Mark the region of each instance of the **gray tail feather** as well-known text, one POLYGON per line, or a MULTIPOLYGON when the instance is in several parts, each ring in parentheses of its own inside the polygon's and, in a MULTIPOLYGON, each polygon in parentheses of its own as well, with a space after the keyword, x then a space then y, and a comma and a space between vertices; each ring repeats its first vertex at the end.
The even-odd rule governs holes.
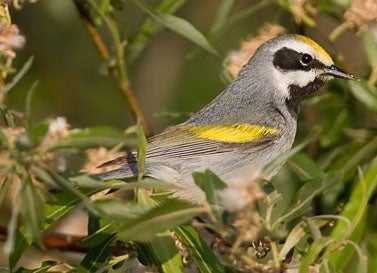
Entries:
POLYGON ((101 180, 121 179, 126 179, 135 178, 138 176, 137 165, 138 164, 132 164, 128 165, 125 165, 118 169, 102 173, 97 175, 101 180))

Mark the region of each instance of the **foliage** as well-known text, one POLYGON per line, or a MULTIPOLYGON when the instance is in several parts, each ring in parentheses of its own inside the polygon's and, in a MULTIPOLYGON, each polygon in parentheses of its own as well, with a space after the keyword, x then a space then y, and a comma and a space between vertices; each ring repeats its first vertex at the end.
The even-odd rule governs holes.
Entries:
MULTIPOLYGON (((23 114, 10 109, 7 97, 32 69, 32 57, 17 71, 12 66, 15 53, 1 52, 0 109, 3 120, 0 132, 0 215, 4 215, 6 240, 2 246, 9 260, 0 272, 124 272, 136 270, 163 272, 274 272, 284 272, 290 268, 299 272, 375 272, 377 244, 376 236, 377 140, 375 132, 377 113, 377 38, 370 28, 376 21, 359 2, 322 0, 315 6, 309 1, 262 1, 256 4, 247 2, 240 8, 234 0, 220 0, 209 30, 201 31, 178 13, 189 2, 182 0, 161 0, 154 8, 142 0, 72 0, 106 67, 106 71, 115 81, 135 119, 135 125, 124 131, 108 126, 97 126, 71 131, 64 122, 50 121, 35 122, 32 118, 33 109, 31 103, 38 82, 32 84, 27 93, 23 114), (320 31, 316 15, 320 14, 336 22, 333 32, 323 37, 331 46, 346 28, 360 44, 368 60, 358 72, 360 80, 353 82, 332 82, 328 87, 329 91, 306 101, 295 147, 276 161, 288 159, 286 166, 271 182, 259 181, 263 194, 255 187, 244 189, 249 201, 243 209, 234 212, 220 205, 229 187, 210 171, 192 174, 196 183, 205 193, 207 202, 203 207, 169 197, 179 186, 139 175, 138 180, 127 183, 115 180, 104 182, 94 175, 79 173, 85 161, 85 153, 91 148, 104 147, 115 150, 135 148, 138 152, 139 170, 143 174, 146 140, 150 127, 132 91, 129 69, 131 63, 137 63, 149 44, 166 29, 188 40, 195 48, 188 56, 203 55, 222 60, 219 41, 236 25, 266 9, 274 9, 286 15, 275 19, 276 23, 290 25, 295 24, 291 31, 320 31), (33 245, 45 253, 50 248, 67 248, 50 244, 47 237, 58 223, 82 205, 88 217, 87 235, 73 248, 86 254, 77 264, 70 260, 52 259, 44 260, 37 269, 28 269, 18 262, 33 245), (134 36, 120 32, 120 18, 125 12, 130 5, 144 15, 134 36), (131 193, 131 197, 121 198, 109 194, 116 190, 131 193), (94 197, 101 192, 109 193, 106 198, 94 197), (359 4, 358 14, 355 11, 355 4, 359 4)), ((10 25, 10 14, 0 12, 0 23, 10 25)), ((346 68, 351 66, 340 55, 333 56, 346 68)), ((3 1, 0 11, 7 10, 9 3, 3 1)))

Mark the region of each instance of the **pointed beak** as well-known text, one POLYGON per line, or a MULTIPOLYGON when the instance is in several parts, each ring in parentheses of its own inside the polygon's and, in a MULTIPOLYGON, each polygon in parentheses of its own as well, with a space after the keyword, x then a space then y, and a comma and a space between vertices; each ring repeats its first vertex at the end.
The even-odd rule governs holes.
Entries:
POLYGON ((347 73, 341 69, 334 65, 332 65, 329 67, 324 69, 323 72, 324 75, 327 75, 339 78, 342 78, 352 80, 356 80, 356 78, 352 75, 347 73))

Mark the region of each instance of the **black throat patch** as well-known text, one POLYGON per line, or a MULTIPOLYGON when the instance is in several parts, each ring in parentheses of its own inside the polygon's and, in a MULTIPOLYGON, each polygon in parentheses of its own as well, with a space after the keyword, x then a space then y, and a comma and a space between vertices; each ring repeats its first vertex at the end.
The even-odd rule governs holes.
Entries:
POLYGON ((311 95, 324 85, 325 82, 321 79, 317 78, 316 79, 305 86, 304 87, 300 87, 296 85, 291 85, 287 88, 289 88, 289 96, 286 100, 285 102, 287 106, 288 109, 292 115, 292 116, 297 117, 298 113, 300 109, 300 105, 303 99, 304 99, 311 95))
MULTIPOLYGON (((273 63, 276 69, 278 69, 284 72, 297 71, 309 71, 313 69, 323 69, 327 67, 318 60, 314 58, 310 59, 306 64, 305 62, 304 55, 309 55, 304 52, 298 52, 292 49, 286 48, 288 47, 283 47, 274 53, 273 63)), ((289 90, 289 96, 286 100, 286 104, 292 116, 297 117, 302 100, 311 95, 316 91, 322 86, 324 85, 325 81, 320 78, 316 78, 314 81, 310 82, 304 87, 300 87, 297 85, 292 85, 288 86, 289 90)))

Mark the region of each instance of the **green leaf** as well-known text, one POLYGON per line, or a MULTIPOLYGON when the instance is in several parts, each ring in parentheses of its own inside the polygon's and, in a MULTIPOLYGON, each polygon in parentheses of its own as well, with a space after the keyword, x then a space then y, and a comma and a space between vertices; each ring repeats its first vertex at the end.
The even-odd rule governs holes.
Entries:
POLYGON ((179 253, 174 241, 169 232, 164 232, 163 234, 159 234, 152 239, 150 243, 150 246, 155 258, 157 265, 160 269, 160 272, 168 273, 183 272, 183 268, 182 259, 181 255, 179 253))
POLYGON ((97 230, 96 232, 85 237, 81 240, 80 245, 84 247, 91 248, 98 245, 102 243, 109 238, 110 235, 114 234, 114 229, 111 224, 107 224, 97 230))
POLYGON ((277 2, 277 0, 265 0, 263 1, 255 2, 255 5, 253 5, 244 9, 240 9, 240 11, 236 13, 235 13, 226 20, 226 24, 225 24, 220 27, 216 28, 216 31, 212 30, 211 35, 211 40, 215 40, 222 36, 228 31, 234 29, 234 26, 241 21, 247 18, 249 18, 256 14, 266 7, 277 2))
POLYGON ((126 182, 119 180, 111 180, 105 181, 98 179, 93 175, 77 175, 79 176, 70 177, 69 180, 75 184, 73 185, 80 187, 80 188, 101 190, 106 189, 158 189, 170 191, 181 189, 179 185, 175 183, 170 183, 165 181, 152 178, 146 177, 139 181, 135 182, 126 182))
POLYGON ((377 137, 375 137, 364 143, 362 147, 357 147, 357 150, 345 155, 346 160, 342 165, 340 169, 343 173, 349 172, 351 171, 359 165, 361 164, 361 162, 367 158, 377 150, 377 137))
POLYGON ((100 228, 100 217, 91 213, 89 213, 88 216, 88 221, 87 230, 89 235, 93 234, 99 230, 100 228))
POLYGON ((265 167, 263 171, 264 174, 268 174, 272 172, 283 164, 294 155, 301 151, 303 149, 313 140, 319 135, 319 130, 313 130, 302 142, 298 144, 290 150, 282 154, 273 160, 268 164, 265 167))
POLYGON ((0 103, 0 111, 4 117, 6 121, 8 126, 13 128, 15 127, 15 123, 13 115, 11 113, 8 108, 6 104, 0 103))
POLYGON ((130 146, 135 146, 139 143, 135 134, 128 134, 114 128, 102 126, 94 127, 83 129, 64 138, 59 141, 50 148, 51 149, 67 148, 70 147, 85 149, 102 146, 105 147, 113 147, 119 144, 130 146))
POLYGON ((108 235, 108 237, 101 243, 100 244, 90 248, 88 252, 82 261, 80 265, 77 270, 77 272, 84 272, 82 273, 91 272, 96 272, 101 269, 111 255, 111 253, 114 241, 115 236, 112 234, 113 235, 108 235))
POLYGON ((293 229, 291 229, 288 235, 285 239, 285 240, 284 244, 279 253, 279 260, 284 260, 291 249, 295 247, 298 242, 302 239, 302 237, 306 235, 304 222, 301 221, 300 223, 296 225, 293 229))
POLYGON ((31 122, 31 118, 32 106, 31 108, 32 100, 33 96, 36 89, 39 83, 39 81, 35 81, 29 89, 28 89, 25 102, 25 115, 26 119, 30 125, 31 122))
MULTIPOLYGON (((97 211, 91 200, 88 198, 86 194, 75 188, 73 184, 67 179, 63 176, 53 171, 52 171, 47 170, 46 173, 50 179, 52 179, 57 186, 64 191, 65 191, 75 196, 80 199, 80 200, 86 208, 89 211, 95 214, 97 213, 97 211)), ((46 179, 41 177, 41 180, 46 179)))
POLYGON ((315 178, 323 178, 325 174, 319 166, 305 154, 303 153, 298 153, 293 156, 288 162, 288 163, 290 167, 299 176, 301 180, 307 180, 315 178))
POLYGON ((278 218, 272 225, 273 229, 286 222, 306 213, 311 208, 311 204, 314 197, 315 197, 330 186, 334 184, 339 181, 339 174, 336 172, 328 172, 325 177, 321 178, 315 178, 305 182, 305 183, 298 191, 293 198, 293 199, 287 209, 285 209, 283 215, 278 218))
POLYGON ((203 34, 199 31, 190 23, 182 18, 173 15, 162 13, 158 13, 153 10, 146 5, 140 0, 133 0, 134 3, 142 10, 150 16, 154 20, 162 25, 166 28, 182 36, 209 52, 217 56, 219 56, 218 52, 215 49, 208 41, 203 34))
POLYGON ((19 71, 5 87, 0 88, 0 94, 5 94, 9 92, 24 76, 31 67, 34 58, 32 55, 25 63, 19 71))
MULTIPOLYGON (((82 201, 82 198, 71 192, 59 192, 48 196, 51 198, 44 205, 43 212, 45 219, 43 223, 43 229, 47 229, 50 225, 65 215, 73 209, 76 204, 82 201)), ((38 169, 33 169, 38 175, 39 178, 43 177, 42 181, 51 180, 48 184, 54 184, 53 180, 44 170, 38 169)), ((85 196, 90 196, 102 190, 102 188, 95 188, 93 189, 80 189, 79 191, 85 196)))
POLYGON ((150 241, 157 233, 165 231, 187 221, 192 219, 195 216, 203 212, 203 208, 194 205, 181 200, 169 199, 167 201, 136 218, 116 227, 118 234, 117 234, 120 239, 128 241, 150 241))
POLYGON ((28 124, 30 125, 27 128, 27 135, 30 141, 30 144, 34 147, 35 147, 40 144, 41 140, 44 138, 47 133, 49 129, 49 124, 46 122, 35 125, 28 124))
POLYGON ((122 0, 110 0, 110 2, 113 7, 118 10, 122 10, 124 6, 124 4, 122 0))
POLYGON ((205 273, 209 273, 216 272, 221 273, 225 271, 217 257, 211 248, 207 244, 200 236, 193 227, 189 226, 180 226, 175 229, 175 233, 178 237, 181 242, 189 249, 192 254, 196 264, 200 272, 205 273))
POLYGON ((127 222, 143 215, 147 212, 151 210, 151 208, 145 205, 137 203, 129 202, 117 199, 112 198, 110 199, 100 199, 95 201, 96 206, 99 210, 100 214, 107 219, 114 221, 127 222))
MULTIPOLYGON (((365 232, 366 224, 366 213, 368 206, 368 202, 374 192, 375 194, 377 187, 377 164, 375 164, 370 167, 365 176, 361 174, 359 180, 355 182, 355 186, 352 191, 350 199, 345 206, 341 215, 347 218, 351 221, 351 226, 347 226, 344 222, 338 222, 331 234, 331 237, 338 241, 349 239, 354 240, 357 244, 365 232)), ((332 253, 329 261, 340 270, 344 269, 350 262, 355 249, 345 248, 332 253)))
POLYGON ((308 253, 305 256, 301 261, 300 268, 300 273, 310 273, 309 269, 311 265, 313 265, 317 258, 320 253, 329 245, 335 241, 332 238, 328 237, 323 237, 318 240, 315 241, 310 245, 308 253))
POLYGON ((359 101, 368 109, 375 113, 377 113, 377 90, 375 86, 374 86, 370 83, 364 80, 360 80, 358 81, 349 81, 347 82, 350 89, 352 93, 358 101, 359 101))
POLYGON ((14 246, 10 254, 8 259, 10 268, 12 269, 14 268, 24 252, 31 243, 26 237, 25 226, 21 226, 19 230, 17 232, 15 236, 15 239, 14 246))
POLYGON ((225 26, 228 21, 230 15, 234 5, 237 2, 234 0, 224 0, 219 4, 218 9, 216 15, 213 21, 209 34, 210 38, 214 34, 220 31, 220 29, 224 26, 225 26))
POLYGON ((327 116, 326 120, 325 121, 324 131, 322 135, 321 134, 320 145, 323 147, 330 147, 333 145, 337 145, 341 137, 343 137, 346 126, 348 125, 347 122, 349 118, 350 114, 348 109, 344 109, 341 111, 336 113, 336 116, 332 117, 327 116))
POLYGON ((274 224, 274 226, 290 220, 302 215, 306 213, 310 210, 310 206, 313 199, 316 196, 324 189, 323 181, 318 179, 312 179, 314 180, 307 181, 299 190, 295 195, 293 200, 282 216, 278 218, 274 224))
MULTIPOLYGON (((147 45, 151 37, 152 37, 161 31, 163 27, 148 17, 143 24, 136 37, 130 45, 128 49, 130 53, 128 57, 128 61, 131 62, 136 59, 147 45)), ((187 1, 185 0, 163 0, 154 10, 158 13, 172 14, 187 1)))
POLYGON ((20 198, 22 206, 21 215, 23 224, 30 239, 40 247, 43 248, 43 245, 41 235, 42 224, 44 216, 43 213, 43 199, 37 191, 36 187, 33 183, 31 177, 27 176, 23 182, 20 194, 20 198))
POLYGON ((377 40, 375 37, 368 28, 367 28, 365 32, 363 33, 362 40, 364 44, 365 51, 367 55, 368 58, 367 58, 370 63, 371 67, 377 67, 377 40))
POLYGON ((308 218, 305 218, 301 221, 292 229, 290 231, 288 235, 285 240, 284 244, 279 253, 279 260, 285 259, 290 250, 296 246, 300 241, 302 239, 309 233, 308 230, 310 231, 314 240, 318 240, 323 236, 315 236, 313 229, 317 232, 326 225, 328 225, 330 221, 338 220, 342 220, 349 224, 349 220, 341 216, 333 215, 319 215, 321 216, 316 216, 308 218))
POLYGON ((143 265, 151 267, 152 266, 158 262, 154 256, 153 249, 152 251, 150 243, 138 242, 137 242, 133 244, 137 253, 137 257, 138 259, 143 265))
POLYGON ((204 171, 206 172, 202 173, 197 172, 193 173, 193 177, 195 181, 196 184, 205 192, 207 199, 208 202, 212 205, 218 205, 220 204, 218 195, 216 193, 220 190, 227 188, 227 184, 224 182, 210 170, 206 170, 204 171))

